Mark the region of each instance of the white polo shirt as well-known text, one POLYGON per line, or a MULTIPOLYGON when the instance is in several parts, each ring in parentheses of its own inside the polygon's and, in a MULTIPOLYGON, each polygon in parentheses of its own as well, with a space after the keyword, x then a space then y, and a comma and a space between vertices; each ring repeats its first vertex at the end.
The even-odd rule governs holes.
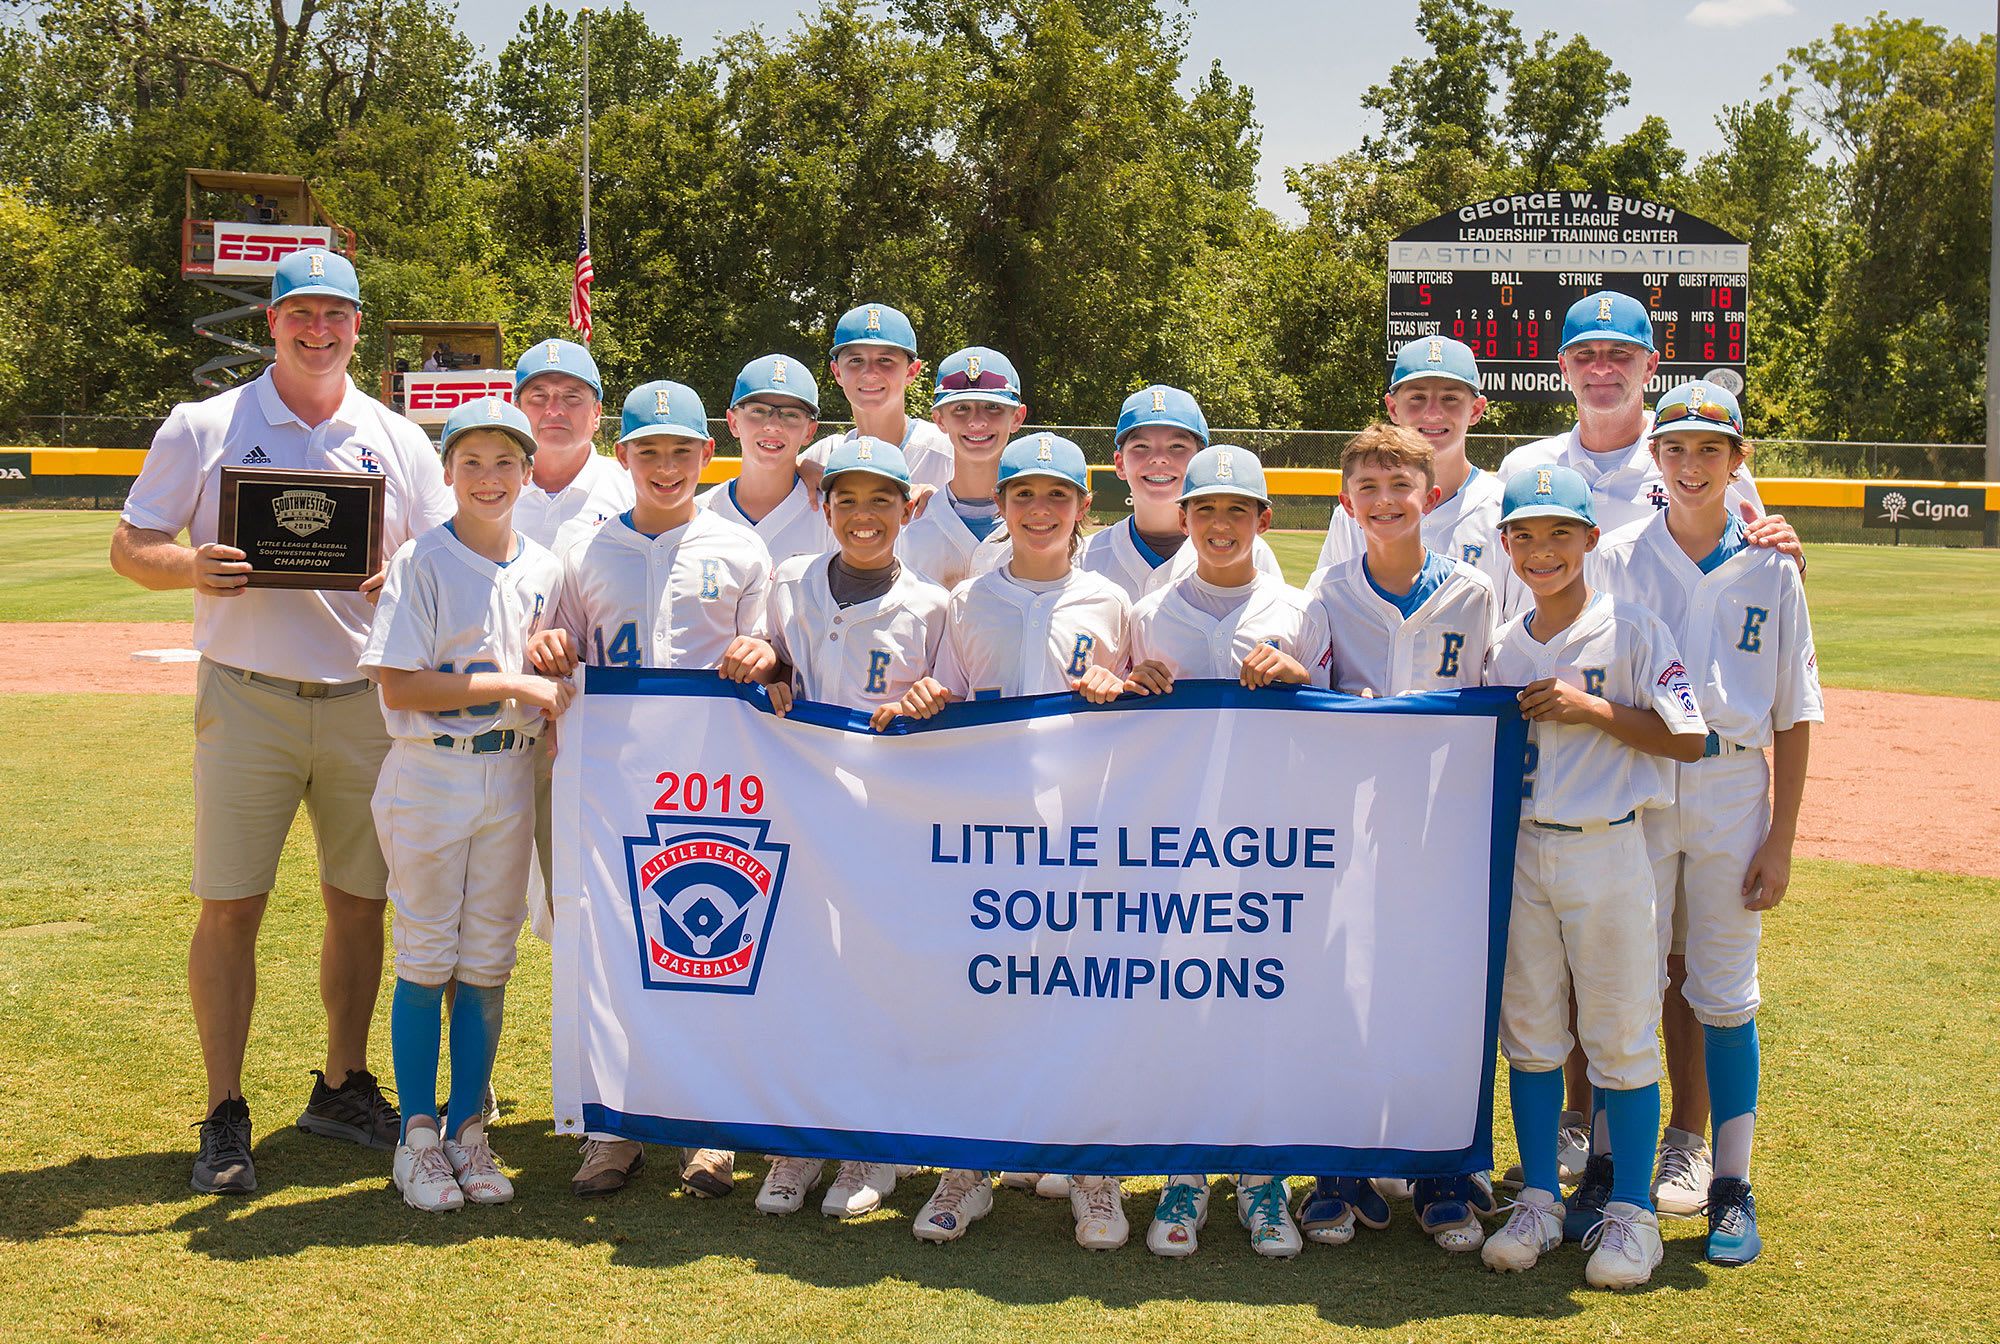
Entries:
MULTIPOLYGON (((456 511, 435 451, 421 429, 347 382, 345 397, 331 420, 308 427, 279 399, 269 368, 257 379, 203 401, 178 404, 157 433, 120 517, 128 524, 176 536, 185 528, 194 547, 217 541, 221 469, 224 465, 376 473, 386 478, 383 525, 385 561, 409 539, 447 520, 456 511)), ((360 593, 256 588, 229 598, 194 595, 194 646, 219 663, 303 682, 333 684, 358 680, 357 666, 374 617, 374 606, 360 593)))
MULTIPOLYGON (((1652 430, 1653 418, 1647 413, 1639 440, 1621 449, 1599 454, 1581 446, 1576 428, 1522 446, 1507 454, 1496 473, 1503 484, 1523 469, 1560 463, 1579 471, 1591 489, 1597 525, 1604 534, 1651 517, 1667 508, 1668 498, 1657 466, 1653 461, 1646 436, 1652 430)), ((1733 509, 1740 500, 1750 502, 1760 516, 1765 510, 1749 473, 1739 468, 1726 491, 1733 509)))
POLYGON ((599 524, 633 507, 635 496, 629 473, 612 457, 599 454, 593 449, 575 478, 565 488, 552 494, 528 482, 516 504, 513 517, 515 529, 544 548, 554 551, 559 530, 576 519, 588 525, 599 524))

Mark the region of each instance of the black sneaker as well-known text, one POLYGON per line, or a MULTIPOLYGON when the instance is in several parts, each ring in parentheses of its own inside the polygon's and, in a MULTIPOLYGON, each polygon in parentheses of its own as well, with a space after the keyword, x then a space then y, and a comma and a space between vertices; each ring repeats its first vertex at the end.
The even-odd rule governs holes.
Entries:
POLYGON ((1613 1160, 1608 1154, 1594 1154, 1588 1158, 1581 1181, 1566 1205, 1564 1236, 1566 1240, 1581 1242, 1601 1220, 1610 1197, 1613 1180, 1613 1160))
POLYGON ((400 1137, 402 1118, 396 1106, 385 1097, 375 1076, 366 1070, 349 1071, 339 1088, 329 1087, 324 1072, 311 1070, 316 1079, 308 1105, 298 1118, 297 1128, 327 1137, 340 1139, 383 1151, 394 1151, 400 1137))
POLYGON ((193 1126, 200 1131, 199 1151, 194 1163, 190 1185, 196 1192, 212 1194, 247 1194, 256 1190, 255 1168, 251 1152, 251 1123, 247 1104, 242 1098, 231 1098, 219 1103, 207 1118, 193 1126))

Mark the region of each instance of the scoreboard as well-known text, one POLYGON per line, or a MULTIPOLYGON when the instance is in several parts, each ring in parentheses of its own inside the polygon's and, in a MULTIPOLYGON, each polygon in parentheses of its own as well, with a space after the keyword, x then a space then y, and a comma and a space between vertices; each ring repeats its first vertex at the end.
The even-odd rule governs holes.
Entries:
POLYGON ((1488 398, 1512 401, 1566 400, 1570 395, 1555 364, 1566 310, 1578 299, 1605 288, 1632 295, 1648 307, 1660 363, 1647 391, 1649 400, 1673 386, 1701 377, 1741 393, 1746 359, 1749 246, 1723 230, 1672 206, 1604 192, 1548 191, 1512 195, 1467 204, 1401 234, 1388 247, 1387 360, 1392 367, 1398 347, 1419 336, 1441 334, 1461 340, 1475 351, 1488 398))

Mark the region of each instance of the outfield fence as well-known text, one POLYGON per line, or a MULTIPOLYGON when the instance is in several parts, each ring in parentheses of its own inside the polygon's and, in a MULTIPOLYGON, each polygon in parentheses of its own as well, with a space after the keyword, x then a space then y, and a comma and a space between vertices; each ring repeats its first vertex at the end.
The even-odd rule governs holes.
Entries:
MULTIPOLYGON (((1767 439, 1756 442, 1751 464, 1767 507, 1786 516, 1807 541, 1975 547, 2000 511, 2000 486, 1986 490, 1986 510, 1941 526, 1908 517, 1900 528, 1888 525, 1880 510, 1863 506, 1866 487, 1889 482, 1954 489, 1951 483, 1982 484, 1984 445, 1767 439)), ((0 426, 0 464, 0 506, 120 508, 161 416, 19 416, 0 426)), ((1339 487, 1338 458, 1355 430, 1284 430, 1223 426, 1212 431, 1212 441, 1236 443, 1256 453, 1272 474, 1274 526, 1288 529, 1322 530, 1339 487)), ((1094 465, 1095 513, 1104 522, 1130 509, 1112 470, 1113 427, 1101 425, 1028 426, 1058 432, 1076 441, 1094 465)), ((1494 468, 1509 451, 1540 436, 1472 433, 1467 452, 1476 466, 1494 468)), ((704 477, 714 482, 735 475, 735 459, 719 457, 704 477)), ((732 442, 724 419, 708 422, 718 444, 732 442)), ((601 446, 608 452, 617 421, 608 416, 601 446)), ((846 430, 848 422, 825 421, 823 430, 846 430)))

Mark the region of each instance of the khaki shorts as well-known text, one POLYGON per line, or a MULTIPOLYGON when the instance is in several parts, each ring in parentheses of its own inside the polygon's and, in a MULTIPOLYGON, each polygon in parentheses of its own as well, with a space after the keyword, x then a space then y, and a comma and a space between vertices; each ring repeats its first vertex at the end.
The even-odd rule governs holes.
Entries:
POLYGON ((369 806, 389 743, 374 686, 338 696, 306 697, 248 678, 244 673, 204 659, 198 667, 195 702, 194 780, 196 807, 192 893, 205 900, 236 900, 268 893, 275 885, 280 857, 301 800, 306 804, 315 831, 320 881, 355 896, 386 899, 386 871, 369 806))

